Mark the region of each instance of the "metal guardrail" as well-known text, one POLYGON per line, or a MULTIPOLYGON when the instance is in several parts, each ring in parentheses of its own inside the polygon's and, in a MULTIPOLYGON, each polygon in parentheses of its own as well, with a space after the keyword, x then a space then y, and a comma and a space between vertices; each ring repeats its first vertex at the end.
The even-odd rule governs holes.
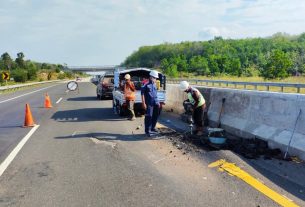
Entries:
POLYGON ((0 88, 0 92, 7 90, 20 88, 34 85, 47 83, 54 82, 58 82, 63 80, 54 80, 52 81, 47 81, 37 82, 31 83, 21 84, 13 85, 1 86, 0 88))
POLYGON ((270 91, 270 86, 277 87, 281 88, 281 92, 284 92, 284 88, 288 88, 286 87, 292 88, 296 88, 298 94, 299 93, 300 93, 302 88, 305 88, 305 84, 293 83, 289 83, 269 82, 244 82, 232 81, 212 80, 206 80, 186 79, 167 79, 167 82, 170 83, 178 83, 183 80, 185 80, 192 84, 198 85, 215 86, 217 86, 214 84, 218 84, 218 86, 222 86, 224 85, 227 87, 229 87, 229 85, 233 85, 235 89, 239 85, 243 86, 243 89, 247 89, 247 86, 253 86, 254 88, 254 90, 258 90, 258 86, 261 86, 266 87, 266 91, 270 91))

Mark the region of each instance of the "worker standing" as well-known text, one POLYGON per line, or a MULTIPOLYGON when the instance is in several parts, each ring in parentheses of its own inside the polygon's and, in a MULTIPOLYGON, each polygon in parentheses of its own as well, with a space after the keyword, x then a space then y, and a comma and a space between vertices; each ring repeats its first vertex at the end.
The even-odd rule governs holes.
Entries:
POLYGON ((123 77, 125 78, 124 87, 124 92, 127 108, 129 112, 129 118, 127 119, 134 121, 136 119, 134 111, 135 95, 135 88, 134 84, 131 80, 131 76, 128 74, 127 74, 123 77))
POLYGON ((158 133, 159 132, 155 129, 156 125, 159 114, 160 103, 158 99, 156 81, 158 77, 158 72, 154 70, 152 70, 149 75, 150 75, 149 81, 141 88, 141 90, 142 106, 145 111, 145 118, 144 122, 145 128, 145 134, 149 137, 153 135, 158 133))
POLYGON ((186 101, 190 102, 193 108, 193 112, 192 115, 196 129, 194 133, 194 134, 198 135, 202 135, 203 133, 203 112, 206 107, 205 100, 203 96, 197 88, 191 87, 187 81, 181 81, 180 84, 180 89, 185 92, 187 93, 188 100, 186 101))

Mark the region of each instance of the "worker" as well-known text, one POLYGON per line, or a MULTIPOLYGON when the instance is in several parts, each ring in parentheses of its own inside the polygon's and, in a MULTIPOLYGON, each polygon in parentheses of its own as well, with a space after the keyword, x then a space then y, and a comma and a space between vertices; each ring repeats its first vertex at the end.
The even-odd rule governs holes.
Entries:
POLYGON ((181 81, 180 83, 180 87, 181 91, 183 91, 187 93, 188 100, 185 100, 191 103, 192 107, 192 112, 193 110, 192 116, 194 121, 195 129, 194 134, 198 135, 202 135, 203 133, 203 112, 206 107, 205 100, 203 96, 197 88, 191 87, 187 81, 181 81))
POLYGON ((129 111, 129 115, 128 119, 132 121, 136 120, 135 114, 134 112, 135 94, 135 88, 134 84, 131 80, 131 76, 128 74, 127 73, 124 77, 125 79, 123 87, 124 93, 125 98, 128 111, 129 111))
POLYGON ((145 111, 145 117, 144 121, 145 129, 145 134, 149 137, 158 134, 158 132, 155 127, 156 127, 157 120, 159 115, 160 103, 158 99, 156 81, 158 77, 158 72, 154 70, 153 70, 148 74, 150 75, 148 83, 145 84, 141 89, 142 106, 145 111))

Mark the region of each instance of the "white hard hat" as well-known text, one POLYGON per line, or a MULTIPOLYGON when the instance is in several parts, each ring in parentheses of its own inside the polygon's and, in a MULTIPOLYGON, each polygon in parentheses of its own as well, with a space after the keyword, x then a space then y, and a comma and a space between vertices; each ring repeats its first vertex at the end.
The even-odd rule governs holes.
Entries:
POLYGON ((153 77, 158 78, 158 71, 154 70, 151 70, 150 74, 149 75, 153 77))
POLYGON ((181 91, 184 91, 188 89, 189 87, 189 83, 186 81, 181 81, 180 83, 180 87, 179 85, 181 91))
POLYGON ((132 77, 128 74, 127 74, 123 77, 128 80, 129 79, 132 77))

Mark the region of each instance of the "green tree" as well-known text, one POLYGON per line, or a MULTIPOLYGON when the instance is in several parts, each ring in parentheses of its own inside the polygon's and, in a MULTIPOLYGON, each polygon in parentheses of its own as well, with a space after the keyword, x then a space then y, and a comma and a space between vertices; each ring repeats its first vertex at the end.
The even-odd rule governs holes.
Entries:
POLYGON ((218 57, 215 55, 210 55, 208 59, 209 59, 209 65, 210 71, 212 75, 216 75, 220 74, 220 71, 218 63, 218 57))
POLYGON ((178 65, 172 64, 170 66, 166 68, 165 72, 168 76, 173 77, 178 77, 178 73, 177 66, 178 65))
POLYGON ((195 72, 199 75, 209 75, 210 73, 210 71, 208 65, 208 61, 203 56, 199 56, 193 56, 190 60, 189 67, 191 72, 195 72))
POLYGON ((229 73, 233 75, 240 76, 242 75, 241 64, 239 59, 237 58, 233 58, 230 64, 230 66, 229 73))
POLYGON ((42 63, 41 65, 41 69, 48 69, 48 67, 46 63, 42 63))
POLYGON ((13 71, 12 76, 14 78, 15 82, 26 82, 27 80, 27 72, 25 70, 18 68, 17 69, 13 71))
POLYGON ((25 64, 24 57, 25 57, 23 53, 24 52, 19 52, 18 54, 17 52, 17 57, 15 61, 18 67, 21 68, 25 68, 25 64))
POLYGON ((1 61, 2 59, 4 69, 10 71, 13 65, 13 61, 10 56, 7 52, 3 53, 1 56, 1 61))
POLYGON ((165 58, 161 60, 160 68, 161 68, 163 73, 165 73, 167 68, 169 67, 169 63, 167 59, 165 58))
POLYGON ((291 67, 292 63, 292 62, 288 55, 283 52, 284 51, 278 50, 273 50, 270 55, 270 57, 267 61, 267 64, 265 69, 262 74, 264 78, 269 79, 281 78, 285 78, 288 77, 288 68, 291 67))
POLYGON ((130 56, 128 56, 122 65, 137 67, 160 67, 165 70, 176 65, 178 72, 194 72, 202 74, 209 74, 213 75, 224 74, 243 76, 255 75, 259 71, 261 75, 265 76, 269 78, 276 77, 284 77, 286 76, 284 71, 277 73, 279 70, 273 63, 274 72, 270 72, 272 67, 270 61, 271 53, 275 59, 273 50, 278 50, 288 55, 292 62, 291 66, 285 71, 292 75, 297 74, 304 73, 305 57, 305 33, 296 36, 292 36, 284 33, 276 33, 275 35, 265 38, 251 38, 234 40, 232 39, 224 39, 221 37, 216 37, 212 40, 201 42, 184 42, 172 44, 166 43, 154 46, 146 46, 140 47, 138 51, 133 52, 130 56), (199 58, 202 57, 206 59, 206 62, 199 58), (205 66, 207 61, 208 68, 205 66))
POLYGON ((37 70, 38 72, 37 67, 33 62, 27 62, 26 65, 27 75, 27 79, 30 80, 35 80, 37 77, 37 70))

